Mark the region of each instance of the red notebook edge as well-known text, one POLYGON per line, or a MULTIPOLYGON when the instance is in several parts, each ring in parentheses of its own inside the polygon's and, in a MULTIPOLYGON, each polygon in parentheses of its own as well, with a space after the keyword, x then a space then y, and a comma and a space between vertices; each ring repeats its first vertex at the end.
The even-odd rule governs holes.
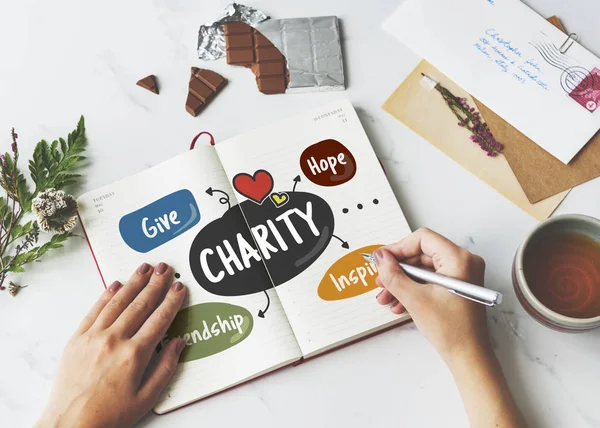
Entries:
POLYGON ((378 330, 362 337, 353 340, 347 343, 338 346, 319 354, 309 358, 302 358, 297 362, 292 365, 296 366, 304 362, 311 361, 319 357, 325 356, 330 353, 347 347, 358 343, 378 335, 389 331, 395 328, 403 326, 413 321, 412 318, 410 318, 403 321, 380 330, 378 330))
POLYGON ((99 265, 90 241, 85 229, 83 222, 79 213, 78 211, 77 214, 84 236, 89 248, 93 258, 95 264, 102 281, 104 287, 107 288, 106 282, 103 275, 99 265))

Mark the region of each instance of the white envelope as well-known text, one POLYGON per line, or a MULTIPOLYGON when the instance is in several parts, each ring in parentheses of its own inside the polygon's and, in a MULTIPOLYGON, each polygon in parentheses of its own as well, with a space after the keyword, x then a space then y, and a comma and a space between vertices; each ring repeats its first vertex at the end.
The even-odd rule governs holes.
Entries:
POLYGON ((385 29, 498 114, 521 132, 564 163, 568 163, 600 128, 600 59, 577 43, 563 45, 567 36, 518 0, 406 0, 383 25, 385 29))

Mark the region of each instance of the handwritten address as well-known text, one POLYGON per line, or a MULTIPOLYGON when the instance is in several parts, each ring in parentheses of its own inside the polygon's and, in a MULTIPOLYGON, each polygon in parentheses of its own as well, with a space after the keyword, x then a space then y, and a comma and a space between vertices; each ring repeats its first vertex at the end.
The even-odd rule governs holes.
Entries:
POLYGON ((500 70, 505 73, 509 73, 515 80, 521 84, 534 84, 549 92, 548 84, 543 77, 543 72, 539 63, 532 58, 526 58, 522 51, 510 39, 506 39, 500 32, 495 29, 487 29, 484 35, 480 37, 478 41, 473 44, 474 48, 484 56, 495 63, 500 70))

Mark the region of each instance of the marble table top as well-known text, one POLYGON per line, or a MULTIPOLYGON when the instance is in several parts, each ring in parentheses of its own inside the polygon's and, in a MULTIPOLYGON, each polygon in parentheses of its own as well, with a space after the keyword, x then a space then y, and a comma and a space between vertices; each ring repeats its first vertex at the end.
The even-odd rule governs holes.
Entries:
MULTIPOLYGON (((202 66, 195 53, 197 26, 222 14, 226 1, 146 0, 117 1, 25 0, 0 3, 0 133, 8 149, 10 127, 19 130, 23 160, 29 157, 36 141, 64 135, 73 128, 80 114, 85 114, 89 140, 89 164, 81 193, 143 170, 187 149, 191 137, 201 130, 210 130, 218 141, 274 119, 289 116, 346 95, 353 101, 412 227, 429 226, 484 257, 488 264, 486 284, 505 293, 504 305, 487 313, 494 346, 515 397, 531 427, 600 427, 600 330, 574 336, 548 330, 530 318, 515 299, 509 276, 515 248, 537 222, 379 108, 420 59, 381 30, 381 23, 401 1, 381 0, 309 0, 297 1, 255 0, 252 4, 276 18, 331 15, 341 18, 347 75, 347 93, 316 93, 265 97, 256 90, 253 76, 246 69, 231 67, 221 61, 205 65, 227 76, 231 81, 217 103, 194 119, 184 109, 190 65, 202 66), (135 86, 136 80, 150 73, 157 74, 162 93, 158 97, 135 86)), ((294 368, 289 368, 164 416, 148 415, 139 426, 267 427, 390 427, 467 427, 466 414, 448 369, 412 323, 294 368)), ((0 292, 0 425, 11 428, 31 426, 47 399, 63 346, 103 287, 84 239, 73 239, 62 249, 29 269, 18 280, 30 286, 15 298, 0 292)), ((559 14, 568 30, 577 31, 583 44, 600 55, 600 3, 591 1, 529 0, 525 1, 543 16, 559 14)), ((574 188, 557 213, 580 213, 600 217, 600 179, 574 188)))

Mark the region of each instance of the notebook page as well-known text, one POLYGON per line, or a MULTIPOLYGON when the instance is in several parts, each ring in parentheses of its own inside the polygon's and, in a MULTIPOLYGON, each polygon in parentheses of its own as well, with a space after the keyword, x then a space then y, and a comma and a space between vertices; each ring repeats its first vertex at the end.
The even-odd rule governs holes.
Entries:
POLYGON ((262 256, 304 355, 309 356, 395 322, 405 320, 407 316, 398 317, 376 303, 375 267, 365 262, 359 253, 371 252, 379 246, 399 240, 411 232, 350 101, 343 100, 264 128, 258 129, 217 144, 217 151, 227 175, 231 178, 246 219, 252 229, 262 256), (323 167, 320 173, 314 165, 323 167), (323 161, 331 163, 326 169, 323 161))
MULTIPOLYGON (((216 271, 212 263, 202 268, 197 252, 210 245, 229 229, 232 234, 241 229, 247 234, 247 226, 240 214, 238 224, 231 221, 239 210, 227 178, 212 147, 199 147, 136 175, 84 195, 79 200, 80 216, 103 278, 108 283, 116 279, 125 282, 134 268, 144 262, 155 264, 163 261, 171 265, 188 289, 188 298, 166 337, 182 336, 187 343, 176 373, 155 407, 159 414, 184 405, 301 358, 301 354, 278 298, 261 263, 256 263, 253 278, 266 289, 270 300, 267 318, 263 319, 256 315, 266 307, 267 295, 263 292, 246 295, 231 295, 226 285, 198 279, 205 269, 216 271), (210 196, 206 190, 210 188, 215 189, 210 196)), ((238 279, 224 275, 222 283, 234 284, 238 279)))

